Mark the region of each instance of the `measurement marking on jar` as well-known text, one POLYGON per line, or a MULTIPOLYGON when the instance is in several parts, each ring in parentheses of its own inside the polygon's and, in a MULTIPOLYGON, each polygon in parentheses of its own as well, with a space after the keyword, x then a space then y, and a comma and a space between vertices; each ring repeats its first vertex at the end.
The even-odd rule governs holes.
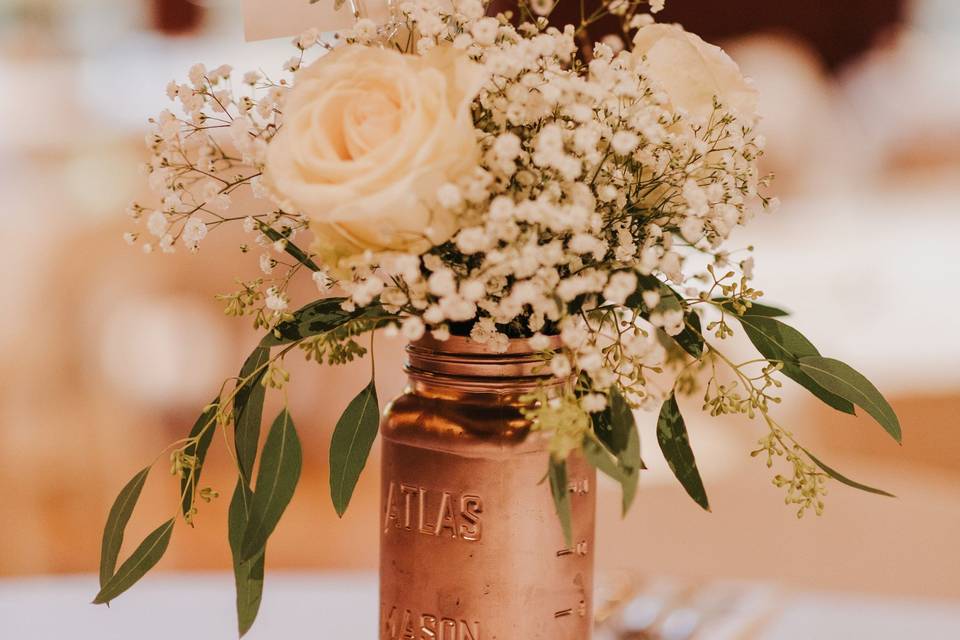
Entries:
POLYGON ((574 547, 562 549, 556 552, 556 557, 564 557, 574 555, 585 557, 588 553, 588 541, 584 540, 577 543, 574 547))
POLYGON ((587 495, 590 491, 590 484, 589 479, 576 479, 570 481, 568 484, 568 489, 570 493, 579 496, 587 495))
POLYGON ((561 618, 573 615, 574 610, 572 609, 566 609, 558 611, 554 613, 554 617, 558 619, 561 618))

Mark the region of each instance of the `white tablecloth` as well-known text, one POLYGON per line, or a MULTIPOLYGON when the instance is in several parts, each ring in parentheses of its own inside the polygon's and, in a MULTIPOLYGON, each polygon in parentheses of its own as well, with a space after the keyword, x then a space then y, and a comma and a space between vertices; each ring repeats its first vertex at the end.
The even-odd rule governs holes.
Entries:
MULTIPOLYGON (((234 640, 232 577, 220 574, 160 574, 148 578, 108 607, 88 605, 97 588, 94 576, 61 577, 0 580, 0 637, 4 640, 198 640, 234 640)), ((960 636, 960 603, 893 599, 826 593, 789 594, 776 609, 776 615, 757 638, 761 640, 957 640, 960 636)), ((377 609, 375 578, 367 574, 288 574, 270 573, 260 617, 247 637, 251 640, 375 640, 377 609)))

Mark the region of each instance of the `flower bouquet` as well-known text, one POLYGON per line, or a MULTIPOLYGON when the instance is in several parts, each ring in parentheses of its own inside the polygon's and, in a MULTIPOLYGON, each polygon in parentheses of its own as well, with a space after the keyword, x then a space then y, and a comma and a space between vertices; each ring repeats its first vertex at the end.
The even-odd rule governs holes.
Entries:
MULTIPOLYGON (((656 410, 658 446, 684 489, 704 510, 710 507, 676 397, 697 394, 710 415, 740 414, 760 424, 755 456, 779 470, 772 479, 798 514, 821 511, 829 479, 866 491, 884 493, 842 476, 801 445, 773 413, 784 377, 842 413, 862 408, 899 442, 898 418, 875 387, 846 363, 824 356, 752 287, 752 250, 729 250, 724 243, 734 229, 778 206, 757 166, 765 141, 757 131, 757 94, 727 54, 678 26, 654 22, 664 0, 604 0, 572 25, 550 26, 551 1, 521 0, 514 11, 489 15, 482 0, 411 0, 388 4, 389 19, 378 25, 357 9, 355 26, 329 39, 313 28, 294 40, 295 53, 277 76, 195 65, 184 83, 170 82, 166 95, 177 105, 151 121, 147 175, 159 198, 155 206, 131 205, 134 228, 125 238, 148 252, 198 251, 208 234, 227 224, 241 225, 250 238, 240 248, 257 259, 263 275, 220 297, 229 316, 248 317, 264 334, 237 374, 217 391, 185 439, 170 445, 172 471, 179 485, 178 509, 117 566, 124 530, 151 467, 138 472, 117 497, 104 532, 97 604, 111 601, 139 580, 162 557, 178 521, 191 524, 200 506, 218 494, 201 482, 204 461, 217 429, 227 434, 238 469, 229 509, 229 541, 234 560, 240 633, 250 628, 260 604, 266 544, 296 488, 302 454, 292 416, 284 408, 260 437, 265 393, 289 385, 285 359, 298 352, 306 359, 338 365, 368 354, 365 335, 380 330, 418 341, 465 340, 493 355, 522 344, 536 355, 541 383, 525 391, 523 415, 531 432, 547 442, 546 473, 565 540, 572 541, 567 464, 574 455, 622 485, 624 512, 632 502, 643 465, 633 408, 656 410), (725 354, 722 342, 739 331, 759 353, 743 363, 725 354), (592 45, 586 35, 589 25, 610 14, 619 20, 621 32, 592 45), (315 300, 291 301, 290 284, 310 277, 319 291, 315 300), (241 189, 254 197, 241 207, 231 201, 241 189)), ((338 514, 345 512, 378 430, 379 400, 372 380, 349 405, 333 433, 330 455, 330 491, 338 514)))

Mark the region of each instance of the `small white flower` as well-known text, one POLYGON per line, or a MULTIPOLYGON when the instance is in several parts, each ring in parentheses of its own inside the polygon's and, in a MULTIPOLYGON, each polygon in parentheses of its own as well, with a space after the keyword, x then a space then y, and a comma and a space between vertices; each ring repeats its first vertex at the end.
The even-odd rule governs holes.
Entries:
POLYGON ((311 276, 320 293, 325 293, 329 291, 332 286, 332 281, 328 274, 325 271, 322 270, 318 271, 314 271, 311 276))
POLYGON ((680 233, 685 240, 691 243, 696 243, 704 235, 704 220, 693 216, 687 216, 679 226, 680 233))
POLYGON ((613 137, 611 141, 611 146, 616 153, 620 155, 626 155, 634 151, 639 143, 639 138, 635 133, 628 131, 618 131, 613 137))
POLYGON ((471 33, 477 43, 483 46, 488 46, 494 44, 499 30, 499 23, 496 18, 491 17, 487 17, 479 20, 472 25, 471 29, 471 33))
POLYGON ((577 361, 580 368, 586 372, 591 373, 596 371, 603 367, 603 357, 599 350, 594 347, 589 349, 578 356, 577 361))
MULTIPOLYGON (((193 86, 198 89, 204 86, 207 71, 205 65, 198 63, 189 68, 188 77, 193 86)), ((183 96, 182 91, 179 95, 183 96)))
POLYGON ((660 268, 669 279, 675 283, 680 284, 684 281, 684 275, 681 269, 682 265, 682 257, 678 254, 674 252, 666 252, 660 260, 660 268))
POLYGON ((403 336, 409 340, 414 341, 419 340, 425 334, 425 326, 422 320, 416 316, 409 316, 402 321, 401 328, 401 332, 403 336))
POLYGON ((154 236, 158 238, 162 237, 167 231, 169 227, 169 222, 165 214, 161 210, 156 210, 147 218, 147 227, 149 232, 154 236))
POLYGON ((681 333, 684 329, 684 315, 682 310, 674 308, 651 314, 650 319, 651 323, 662 328, 669 336, 675 336, 681 333))
POLYGON ((645 305, 649 309, 655 309, 659 305, 661 298, 660 293, 655 290, 647 290, 642 292, 641 296, 645 305))
POLYGON ((131 245, 135 244, 137 237, 137 233, 127 232, 123 234, 123 239, 126 244, 131 245))
POLYGON ((550 367, 552 374, 558 378, 566 378, 570 376, 572 372, 572 367, 569 358, 563 353, 557 354, 550 360, 550 367))
POLYGON ((245 233, 252 233, 257 227, 257 223, 255 219, 251 216, 247 216, 243 221, 242 227, 245 233))
POLYGON ((175 252, 174 244, 174 240, 173 236, 169 234, 165 234, 158 243, 159 248, 162 252, 167 254, 175 252))
POLYGON ((532 337, 528 339, 528 343, 533 350, 540 351, 544 351, 550 347, 551 341, 549 337, 539 333, 535 333, 532 337))
POLYGON ((456 4, 457 12, 464 17, 471 21, 480 19, 485 14, 486 4, 478 0, 459 0, 456 4))
POLYGON ((629 296, 635 292, 638 282, 637 276, 632 272, 617 272, 611 276, 603 292, 604 298, 610 302, 617 305, 623 305, 629 296))
POLYGON ((470 255, 486 251, 490 245, 490 240, 486 230, 481 227, 472 227, 461 230, 458 234, 456 240, 457 247, 465 254, 470 255))
POLYGON ((522 149, 522 144, 520 138, 515 134, 511 132, 507 132, 499 135, 494 142, 492 149, 497 158, 503 161, 512 161, 518 157, 522 149))
POLYGON ((354 27, 354 31, 360 40, 369 40, 374 39, 377 35, 377 24, 368 18, 363 18, 355 22, 354 27))
POLYGON ((266 275, 272 274, 276 262, 269 254, 265 253, 260 255, 259 260, 259 266, 261 271, 266 275))
POLYGON ((623 39, 619 35, 613 34, 608 34, 603 37, 601 41, 610 48, 615 54, 624 50, 625 46, 623 39))
POLYGON ((472 302, 476 302, 482 299, 486 293, 486 288, 483 282, 479 280, 469 280, 462 283, 460 286, 459 294, 466 300, 472 302))
POLYGON ((450 269, 443 268, 433 273, 428 279, 428 287, 431 294, 440 297, 450 295, 456 293, 456 282, 454 274, 450 269))
POLYGON ((648 13, 643 13, 635 15, 630 21, 629 24, 629 29, 637 29, 654 23, 655 19, 648 13))
POLYGON ((288 308, 288 301, 286 295, 282 292, 278 291, 274 286, 267 289, 265 299, 265 304, 267 308, 276 313, 282 312, 288 308))
POLYGON ((299 35, 295 42, 295 44, 299 49, 306 50, 317 44, 320 34, 319 28, 310 28, 299 35))
POLYGON ((448 209, 455 209, 460 207, 463 203, 463 198, 459 189, 455 184, 449 183, 445 183, 437 190, 437 199, 440 205, 448 209))
POLYGON ((423 319, 428 323, 432 325, 436 325, 442 322, 445 318, 443 311, 439 305, 434 304, 429 306, 424 312, 423 319))
POLYGON ((597 413, 603 411, 607 405, 607 399, 605 395, 593 393, 585 395, 581 400, 581 407, 586 411, 590 413, 597 413))
POLYGON ((184 225, 182 235, 183 241, 189 245, 195 245, 206 237, 208 230, 206 223, 198 216, 194 215, 189 218, 184 225))
POLYGON ((263 183, 261 178, 258 177, 251 180, 250 184, 253 196, 258 199, 265 199, 269 197, 269 192, 263 183))

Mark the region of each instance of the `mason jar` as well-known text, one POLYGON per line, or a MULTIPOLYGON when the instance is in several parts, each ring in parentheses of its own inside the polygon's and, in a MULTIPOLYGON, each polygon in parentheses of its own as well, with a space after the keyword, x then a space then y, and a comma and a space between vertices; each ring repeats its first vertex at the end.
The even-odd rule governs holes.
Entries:
POLYGON ((546 476, 549 458, 545 434, 531 430, 523 411, 529 393, 542 385, 561 385, 546 372, 542 358, 523 340, 513 340, 503 354, 459 336, 441 342, 428 337, 407 346, 408 387, 386 410, 381 429, 383 440, 380 526, 380 640, 587 640, 591 638, 596 471, 576 453, 567 461, 573 532, 572 545, 566 543, 546 476))

